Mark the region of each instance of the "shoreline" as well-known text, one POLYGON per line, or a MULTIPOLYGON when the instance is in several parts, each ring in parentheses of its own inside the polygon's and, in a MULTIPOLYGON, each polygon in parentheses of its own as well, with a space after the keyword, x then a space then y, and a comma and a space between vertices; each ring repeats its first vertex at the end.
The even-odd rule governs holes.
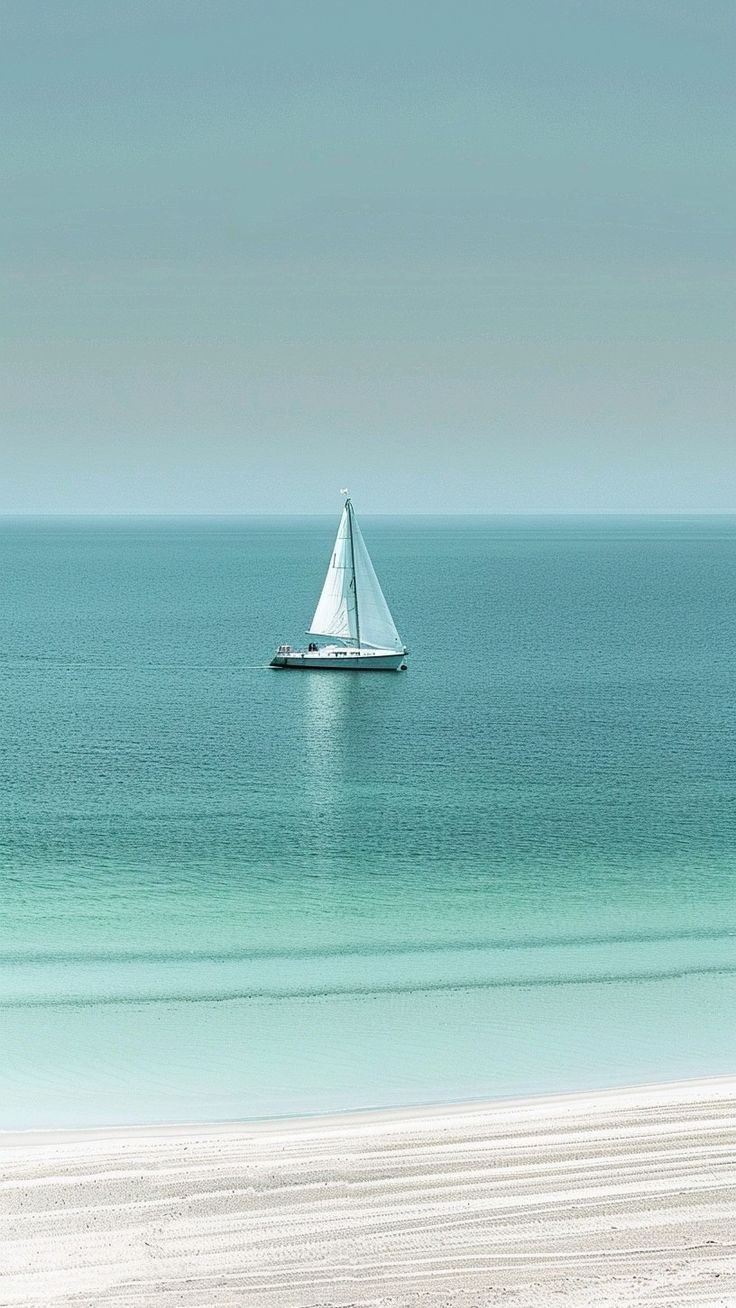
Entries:
POLYGON ((0 1234, 3 1252, 0 1291, 2 1305, 157 1305, 252 1304, 260 1308, 302 1308, 306 1305, 401 1308, 487 1308, 510 1301, 519 1308, 551 1301, 572 1308, 592 1304, 724 1305, 736 1301, 736 1077, 721 1077, 549 1095, 251 1121, 0 1133, 0 1234))
POLYGON ((331 1111, 241 1118, 62 1127, 0 1128, 0 1161, 4 1148, 48 1142, 81 1142, 94 1140, 161 1137, 175 1138, 192 1134, 203 1135, 255 1133, 278 1130, 294 1130, 316 1125, 331 1128, 350 1125, 388 1125, 396 1122, 409 1123, 413 1118, 436 1119, 482 1112, 510 1110, 514 1115, 546 1109, 550 1115, 565 1111, 579 1102, 594 1099, 665 1103, 687 1096, 691 1102, 736 1098, 736 1077, 735 1073, 658 1082, 647 1082, 574 1091, 543 1092, 526 1095, 505 1095, 380 1107, 349 1108, 331 1111))

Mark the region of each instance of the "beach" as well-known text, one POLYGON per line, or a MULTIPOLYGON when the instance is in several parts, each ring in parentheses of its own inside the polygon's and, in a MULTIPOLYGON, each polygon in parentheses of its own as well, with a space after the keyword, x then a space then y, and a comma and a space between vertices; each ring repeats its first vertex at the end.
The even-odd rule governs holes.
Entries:
POLYGON ((13 1305, 298 1308, 486 1308, 503 1305, 736 1304, 732 1250, 736 1157, 734 858, 736 832, 733 673, 736 520, 369 520, 371 553, 414 654, 401 677, 278 675, 264 663, 283 634, 304 629, 304 605, 322 579, 334 521, 281 520, 3 524, 0 626, 6 697, 0 724, 2 814, 0 982, 0 1304, 13 1305), (483 660, 447 657, 469 617, 483 660))
POLYGON ((8 192, 1 218, 6 296, 0 514, 0 1308, 736 1308, 736 470, 733 457, 733 202, 724 178, 735 120, 734 4, 583 2, 204 0, 10 0, 2 7, 8 192))
POLYGON ((236 1124, 7 1133, 0 1137, 2 1172, 2 1305, 256 1305, 260 1308, 304 1308, 308 1305, 473 1308, 496 1305, 725 1305, 736 1303, 736 1078, 714 1079, 567 1095, 236 1124))

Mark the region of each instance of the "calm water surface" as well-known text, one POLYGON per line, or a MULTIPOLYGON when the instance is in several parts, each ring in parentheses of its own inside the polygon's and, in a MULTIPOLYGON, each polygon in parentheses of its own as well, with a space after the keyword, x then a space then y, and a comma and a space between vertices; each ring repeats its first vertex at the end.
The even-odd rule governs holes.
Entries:
POLYGON ((0 527, 0 899, 0 1125, 7 1127, 235 1117, 576 1088, 734 1071, 736 991, 736 519, 596 520, 363 519, 365 536, 411 657, 407 675, 287 673, 265 667, 277 642, 298 639, 312 616, 337 520, 262 520, 239 522, 7 523, 0 527))

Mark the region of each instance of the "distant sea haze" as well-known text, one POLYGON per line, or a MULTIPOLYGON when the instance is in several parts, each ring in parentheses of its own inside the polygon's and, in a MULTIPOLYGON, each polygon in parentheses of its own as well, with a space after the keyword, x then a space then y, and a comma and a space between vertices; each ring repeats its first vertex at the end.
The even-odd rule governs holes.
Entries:
POLYGON ((733 1072, 732 1013, 736 1007, 736 654, 736 519, 362 519, 366 541, 399 629, 412 652, 408 674, 277 673, 266 666, 279 641, 300 642, 322 583, 336 522, 303 520, 18 522, 0 526, 0 656, 4 690, 0 732, 0 1035, 0 1127, 221 1119, 552 1091, 733 1072))

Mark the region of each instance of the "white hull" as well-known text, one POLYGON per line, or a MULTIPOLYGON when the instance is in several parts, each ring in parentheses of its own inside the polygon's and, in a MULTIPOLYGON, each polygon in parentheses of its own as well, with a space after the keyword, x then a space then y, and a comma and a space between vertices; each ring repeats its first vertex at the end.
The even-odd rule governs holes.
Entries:
POLYGON ((372 650, 329 646, 313 651, 302 651, 279 649, 271 662, 271 667, 310 670, 393 671, 406 670, 406 653, 387 650, 372 650))

